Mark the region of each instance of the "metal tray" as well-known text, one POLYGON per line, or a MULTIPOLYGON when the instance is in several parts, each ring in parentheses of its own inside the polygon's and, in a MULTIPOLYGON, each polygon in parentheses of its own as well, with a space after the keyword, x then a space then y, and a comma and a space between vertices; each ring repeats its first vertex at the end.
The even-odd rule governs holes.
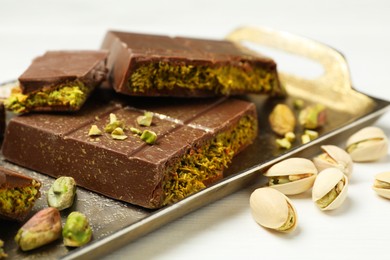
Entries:
MULTIPOLYGON (((227 170, 223 179, 217 183, 173 205, 157 210, 148 210, 110 199, 95 193, 79 188, 77 194, 77 201, 72 208, 62 212, 63 222, 70 212, 76 210, 83 212, 89 217, 93 230, 93 241, 86 246, 73 250, 64 246, 60 240, 29 252, 23 252, 17 248, 13 238, 22 223, 0 221, 0 237, 5 243, 5 250, 9 258, 26 259, 40 258, 51 259, 92 259, 106 254, 169 222, 203 206, 230 194, 239 189, 259 180, 262 171, 276 162, 291 156, 303 156, 309 158, 319 152, 319 145, 324 144, 340 143, 350 134, 367 125, 371 124, 390 108, 390 102, 368 96, 354 90, 351 86, 347 64, 343 56, 332 48, 308 39, 287 33, 264 28, 241 28, 228 35, 226 39, 242 44, 249 42, 256 45, 267 46, 308 58, 321 64, 324 70, 323 75, 314 79, 306 79, 291 75, 280 73, 281 79, 290 95, 287 99, 270 99, 264 96, 252 95, 242 97, 256 103, 259 117, 260 133, 254 143, 234 159, 231 167, 227 170), (304 145, 297 140, 291 149, 287 150, 278 149, 275 144, 275 136, 270 129, 268 123, 268 116, 274 105, 278 103, 285 103, 291 105, 295 98, 300 98, 309 103, 321 103, 326 105, 328 110, 328 123, 319 131, 320 137, 304 145)), ((43 184, 41 197, 37 202, 31 215, 46 206, 46 197, 45 193, 53 182, 53 178, 13 165, 0 157, 0 164, 41 180, 43 184)), ((297 129, 298 139, 302 129, 297 129)))

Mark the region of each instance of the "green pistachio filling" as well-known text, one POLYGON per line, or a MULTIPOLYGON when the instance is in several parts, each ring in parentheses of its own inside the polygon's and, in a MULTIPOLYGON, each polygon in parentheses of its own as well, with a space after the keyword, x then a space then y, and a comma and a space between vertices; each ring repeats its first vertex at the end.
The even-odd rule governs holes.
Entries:
POLYGON ((143 93, 152 90, 172 90, 176 88, 195 90, 203 90, 212 91, 217 94, 227 95, 232 91, 242 91, 267 93, 273 95, 280 95, 284 94, 284 90, 279 86, 276 74, 264 68, 255 68, 249 69, 232 66, 223 66, 217 67, 176 64, 172 64, 165 62, 154 62, 145 64, 138 67, 128 80, 130 90, 135 93, 143 93))
POLYGON ((16 113, 25 113, 30 111, 38 107, 48 107, 55 106, 68 107, 73 109, 77 109, 84 103, 92 89, 93 88, 85 86, 83 82, 75 80, 77 81, 67 83, 59 86, 57 88, 53 89, 44 90, 25 95, 20 92, 20 89, 14 89, 10 97, 4 102, 6 108, 16 113))
POLYGON ((312 174, 292 174, 294 175, 276 176, 269 177, 269 186, 285 184, 291 182, 303 179, 312 176, 312 174))
POLYGON ((285 223, 280 227, 276 230, 282 231, 286 231, 290 229, 294 226, 296 221, 295 217, 295 213, 293 209, 289 203, 288 204, 288 217, 285 223))
POLYGON ((213 139, 199 147, 195 147, 191 149, 175 164, 167 170, 166 177, 163 184, 163 188, 165 195, 164 205, 171 204, 180 200, 206 187, 205 181, 211 180, 221 175, 223 170, 227 168, 233 157, 243 145, 249 144, 257 134, 257 122, 255 118, 251 116, 245 116, 239 120, 238 124, 233 128, 227 131, 220 133, 213 139))
POLYGON ((321 208, 325 208, 328 206, 338 197, 342 190, 344 186, 344 180, 340 180, 337 185, 332 189, 324 196, 315 202, 321 208))
POLYGON ((34 180, 33 180, 30 186, 21 188, 17 188, 7 189, 0 190, 0 210, 6 214, 23 214, 27 210, 34 205, 36 199, 39 192, 40 187, 40 183, 34 180))
POLYGON ((390 183, 388 182, 381 181, 379 180, 375 180, 374 182, 374 186, 375 188, 386 189, 390 189, 390 183))

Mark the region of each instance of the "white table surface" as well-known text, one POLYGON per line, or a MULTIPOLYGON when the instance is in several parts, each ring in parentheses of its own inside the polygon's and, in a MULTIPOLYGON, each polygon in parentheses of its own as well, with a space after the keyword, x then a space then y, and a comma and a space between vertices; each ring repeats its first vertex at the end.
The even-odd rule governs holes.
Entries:
MULTIPOLYGON (((28 1, 0 0, 0 82, 17 78, 30 63, 31 59, 47 50, 70 49, 94 49, 99 47, 106 31, 111 29, 220 39, 236 28, 242 26, 265 26, 305 36, 327 44, 341 51, 347 58, 355 88, 370 95, 390 100, 390 2, 386 0, 378 1, 368 0, 360 1, 334 0, 320 1, 302 0, 288 1, 276 0, 262 1, 258 0, 222 1, 199 0, 187 1, 113 1, 28 1)), ((256 224, 251 217, 248 198, 255 187, 249 187, 187 215, 143 237, 108 256, 107 259, 202 259, 340 259, 344 257, 351 259, 389 259, 390 225, 390 201, 378 197, 371 188, 375 173, 390 171, 390 155, 381 160, 373 163, 356 164, 350 183, 348 198, 342 208, 328 213, 320 212, 311 201, 310 194, 291 197, 299 215, 299 228, 291 234, 278 234, 266 230, 256 224)), ((390 114, 386 113, 376 124, 390 136, 390 114)), ((283 60, 276 61, 284 68, 283 60)))

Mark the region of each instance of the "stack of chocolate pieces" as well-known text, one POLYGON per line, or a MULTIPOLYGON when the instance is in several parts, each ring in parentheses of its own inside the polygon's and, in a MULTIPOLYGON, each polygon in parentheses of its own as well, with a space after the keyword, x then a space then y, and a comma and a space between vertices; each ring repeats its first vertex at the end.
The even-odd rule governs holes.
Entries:
POLYGON ((223 172, 236 154, 252 143, 259 132, 255 105, 249 102, 229 97, 233 95, 253 93, 282 97, 285 93, 279 82, 275 62, 268 58, 256 56, 227 41, 221 41, 138 34, 122 32, 108 32, 102 45, 102 51, 78 52, 50 52, 36 59, 19 79, 20 85, 5 103, 8 109, 23 115, 13 117, 8 124, 2 148, 3 156, 11 162, 54 177, 72 176, 80 186, 115 199, 152 209, 174 203, 214 183, 223 177, 223 172), (99 86, 105 77, 115 91, 99 86), (153 142, 145 142, 142 135, 154 133, 153 142), (148 124, 140 123, 139 119, 147 115, 152 118, 148 124), (34 111, 44 112, 26 113, 34 111))

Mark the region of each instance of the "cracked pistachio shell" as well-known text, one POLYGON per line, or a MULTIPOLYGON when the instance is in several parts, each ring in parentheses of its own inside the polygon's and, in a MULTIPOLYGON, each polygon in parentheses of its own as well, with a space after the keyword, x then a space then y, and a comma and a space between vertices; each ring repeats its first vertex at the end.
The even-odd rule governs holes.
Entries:
POLYGON ((292 195, 302 193, 308 190, 312 187, 316 177, 318 171, 314 164, 311 160, 303 158, 289 158, 274 165, 263 175, 270 178, 278 176, 285 176, 301 174, 309 174, 309 176, 304 178, 286 183, 269 186, 278 190, 286 195, 292 195))
POLYGON ((379 195, 385 198, 390 199, 390 172, 382 172, 384 173, 380 173, 375 176, 375 182, 374 180, 373 190, 379 195))
POLYGON ((371 126, 372 127, 366 127, 360 130, 354 134, 348 139, 346 144, 347 148, 346 147, 347 152, 351 155, 352 160, 358 162, 362 162, 375 161, 380 159, 386 155, 388 151, 388 139, 384 132, 380 128, 371 126))
POLYGON ((266 187, 257 189, 250 195, 250 206, 252 211, 252 215, 255 221, 260 225, 267 228, 276 230, 282 232, 290 232, 295 230, 298 221, 296 211, 293 205, 289 199, 282 193, 272 188, 266 187), (293 220, 291 224, 288 228, 284 230, 280 230, 281 227, 284 226, 289 219, 293 220))
POLYGON ((345 200, 347 196, 348 184, 348 178, 344 175, 342 171, 337 168, 327 168, 318 174, 313 186, 312 193, 312 200, 317 203, 318 200, 322 198, 326 195, 342 180, 344 181, 343 187, 340 193, 333 200, 330 204, 323 208, 319 208, 322 210, 332 210, 340 207, 345 200))
POLYGON ((339 147, 332 145, 322 145, 321 148, 323 152, 322 154, 318 156, 313 158, 313 161, 318 170, 321 171, 327 168, 334 167, 340 169, 349 179, 351 175, 353 167, 353 162, 351 156, 344 150, 339 147))

